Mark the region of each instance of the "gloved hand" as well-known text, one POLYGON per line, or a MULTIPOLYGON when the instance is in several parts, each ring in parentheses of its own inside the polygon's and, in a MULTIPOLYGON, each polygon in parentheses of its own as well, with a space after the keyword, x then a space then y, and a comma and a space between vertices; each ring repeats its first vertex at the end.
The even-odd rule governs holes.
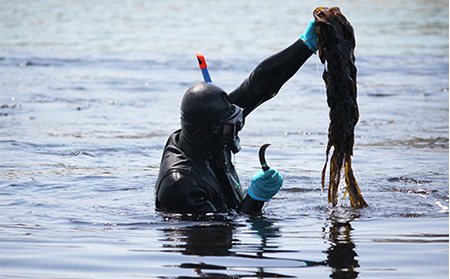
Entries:
POLYGON ((252 181, 250 186, 248 190, 248 194, 255 200, 260 201, 268 201, 278 192, 281 187, 283 182, 283 178, 281 174, 277 170, 273 169, 269 169, 265 171, 262 170, 258 172, 252 177, 252 181))
POLYGON ((316 29, 317 25, 315 19, 316 18, 312 18, 308 24, 308 25, 305 31, 300 37, 308 47, 311 50, 315 53, 317 52, 317 46, 318 34, 316 33, 316 29))

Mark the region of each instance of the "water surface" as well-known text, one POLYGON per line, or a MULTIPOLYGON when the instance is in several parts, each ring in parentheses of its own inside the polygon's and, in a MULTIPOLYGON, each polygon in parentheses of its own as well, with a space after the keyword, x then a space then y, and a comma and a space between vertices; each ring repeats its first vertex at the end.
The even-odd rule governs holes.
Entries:
POLYGON ((0 13, 0 153, 0 274, 2 278, 262 278, 448 278, 448 209, 449 205, 448 174, 448 1, 410 1, 408 5, 398 1, 368 1, 363 4, 350 1, 331 3, 284 1, 197 1, 138 1, 116 2, 18 1, 4 6, 0 13), (321 66, 316 55, 312 57, 275 97, 250 115, 241 134, 242 150, 234 159, 245 189, 259 167, 257 153, 261 143, 272 142, 266 156, 269 163, 285 176, 283 188, 265 208, 262 216, 254 217, 230 214, 202 217, 167 215, 155 211, 153 191, 163 147, 169 134, 179 127, 179 103, 186 88, 201 79, 194 53, 201 50, 206 55, 213 80, 228 92, 234 89, 263 58, 293 42, 305 28, 313 8, 332 4, 340 6, 354 26, 357 34, 358 99, 361 116, 356 131, 353 165, 356 178, 370 207, 360 210, 350 209, 348 197, 335 208, 327 206, 326 191, 321 189, 320 176, 324 163, 329 119, 321 66))

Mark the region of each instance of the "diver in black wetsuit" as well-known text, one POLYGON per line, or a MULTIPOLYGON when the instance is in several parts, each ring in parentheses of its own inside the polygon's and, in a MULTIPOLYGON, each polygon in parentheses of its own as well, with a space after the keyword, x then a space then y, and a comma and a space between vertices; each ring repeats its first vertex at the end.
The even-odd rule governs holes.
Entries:
POLYGON ((230 210, 251 214, 260 212, 265 202, 270 200, 279 190, 283 181, 282 176, 274 169, 259 172, 253 176, 252 181, 245 198, 236 172, 231 160, 231 152, 236 153, 240 150, 238 133, 243 127, 245 118, 259 105, 275 96, 286 81, 291 78, 311 55, 317 51, 317 37, 314 18, 299 39, 284 50, 262 61, 239 87, 229 94, 214 84, 202 82, 194 84, 186 92, 181 103, 181 128, 173 133, 167 141, 162 157, 159 174, 155 187, 156 205, 157 209, 181 213, 197 213, 224 212, 230 210))

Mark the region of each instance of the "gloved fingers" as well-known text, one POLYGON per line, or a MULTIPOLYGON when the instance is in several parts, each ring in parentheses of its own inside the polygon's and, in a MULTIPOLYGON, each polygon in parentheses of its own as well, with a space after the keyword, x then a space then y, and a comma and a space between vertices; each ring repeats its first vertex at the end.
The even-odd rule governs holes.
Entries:
POLYGON ((264 171, 265 170, 261 170, 254 174, 252 178, 252 179, 256 179, 263 180, 268 179, 277 173, 277 170, 272 168, 269 169, 264 171))
POLYGON ((315 32, 313 33, 317 32, 315 30, 317 26, 316 19, 313 17, 309 22, 306 29, 307 32, 315 32))
POLYGON ((281 174, 275 169, 272 168, 265 171, 261 170, 255 174, 252 178, 252 180, 267 180, 276 177, 281 176, 281 174))
POLYGON ((317 50, 317 45, 318 33, 317 35, 316 30, 317 24, 315 18, 312 18, 309 22, 305 31, 300 37, 309 48, 310 49, 314 52, 318 51, 317 50))
POLYGON ((265 170, 261 170, 256 174, 260 174, 259 178, 264 180, 268 179, 273 176, 276 171, 275 169, 270 168, 270 169, 263 171, 265 170))
POLYGON ((283 181, 283 177, 282 176, 277 170, 273 169, 269 169, 266 173, 272 170, 268 175, 268 176, 265 180, 265 186, 269 188, 278 188, 278 190, 281 186, 283 181))
POLYGON ((310 39, 317 36, 316 29, 317 25, 316 20, 314 17, 309 21, 304 33, 302 35, 303 39, 306 40, 310 39))
POLYGON ((255 174, 252 178, 252 182, 253 184, 257 184, 262 186, 265 188, 269 189, 273 188, 276 189, 281 187, 283 180, 283 178, 281 174, 275 169, 268 169, 270 170, 262 171, 262 170, 255 174))

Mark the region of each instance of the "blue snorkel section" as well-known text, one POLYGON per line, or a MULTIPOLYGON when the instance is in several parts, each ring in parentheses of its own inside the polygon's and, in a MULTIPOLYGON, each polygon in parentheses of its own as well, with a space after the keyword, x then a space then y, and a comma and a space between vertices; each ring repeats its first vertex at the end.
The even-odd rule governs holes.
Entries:
POLYGON ((198 60, 199 66, 200 68, 205 82, 207 82, 211 83, 212 81, 208 71, 206 61, 203 55, 199 53, 196 53, 196 56, 198 60))

